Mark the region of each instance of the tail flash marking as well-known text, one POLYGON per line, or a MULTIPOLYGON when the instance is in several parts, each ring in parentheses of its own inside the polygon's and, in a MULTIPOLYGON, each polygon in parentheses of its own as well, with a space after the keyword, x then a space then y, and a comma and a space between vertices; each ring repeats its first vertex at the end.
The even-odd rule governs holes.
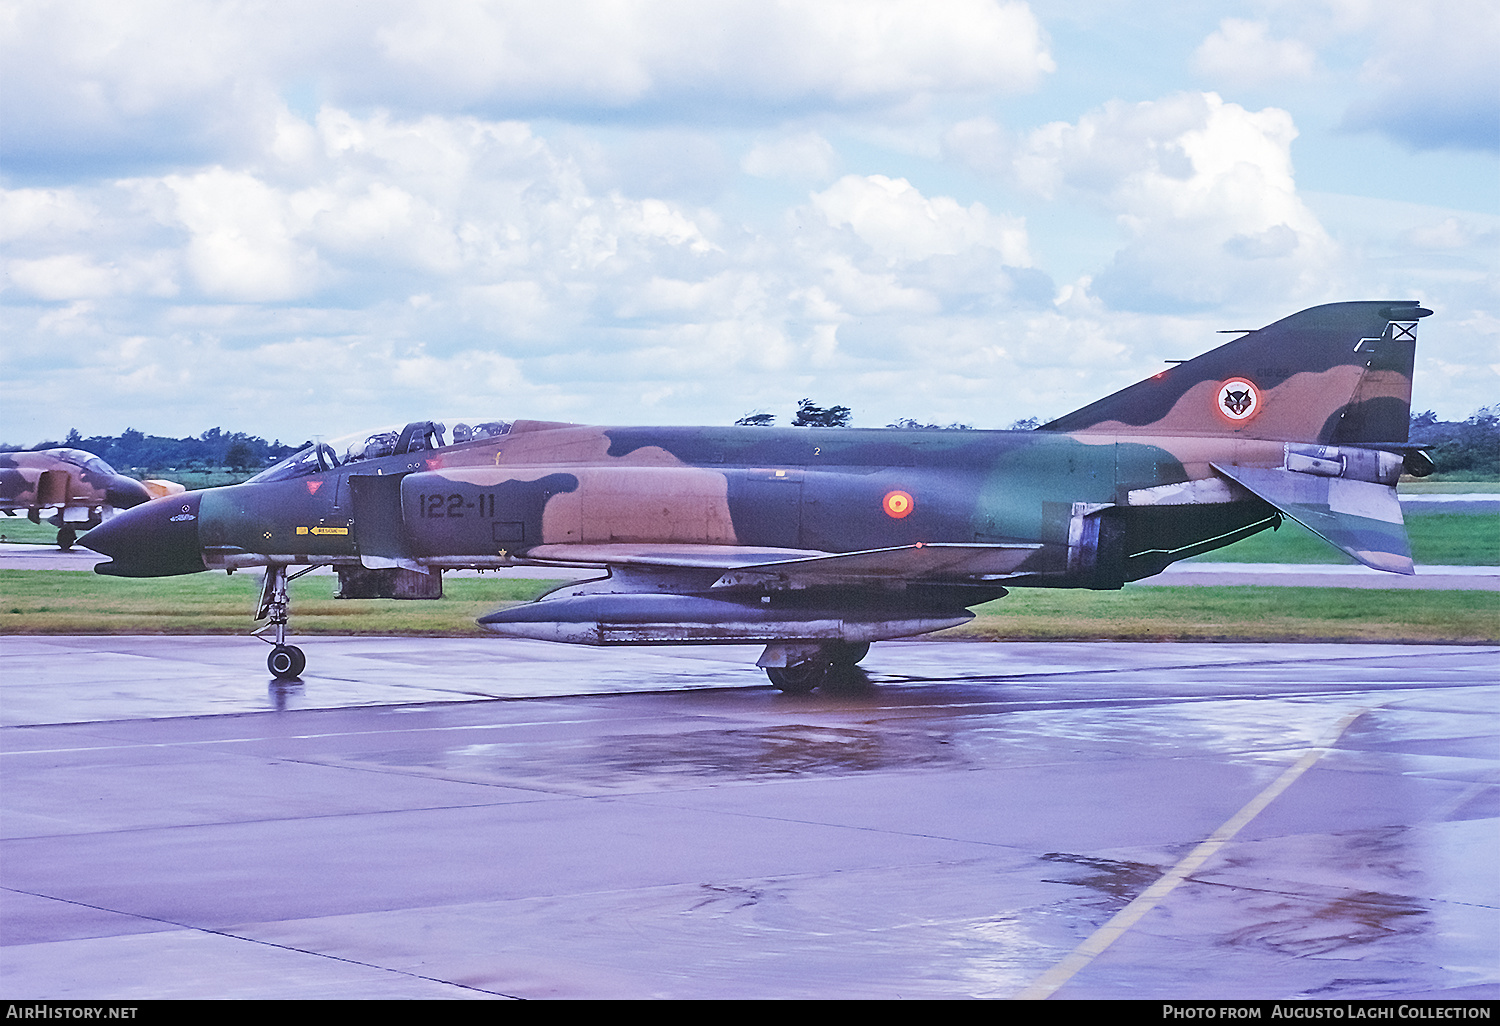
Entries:
POLYGON ((1252 383, 1242 378, 1235 378, 1222 384, 1218 391, 1218 410, 1232 423, 1242 423, 1252 418, 1260 409, 1260 401, 1258 391, 1252 383))

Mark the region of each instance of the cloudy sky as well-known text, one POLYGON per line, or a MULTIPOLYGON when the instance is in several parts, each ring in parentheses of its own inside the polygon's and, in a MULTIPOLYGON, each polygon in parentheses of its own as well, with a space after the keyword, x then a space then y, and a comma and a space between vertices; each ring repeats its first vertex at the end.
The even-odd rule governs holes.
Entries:
POLYGON ((4 338, 0 441, 30 445, 68 432, 194 434, 214 426, 290 441, 423 417, 484 416, 633 424, 725 423, 759 410, 787 423, 799 397, 851 407, 859 427, 903 419, 1001 428, 1022 417, 1054 417, 1222 341, 1215 330, 1258 327, 1310 305, 1348 299, 1419 299, 1438 313, 1423 323, 1414 404, 1455 420, 1500 399, 1500 10, 1493 0, 580 0, 183 1, 0 0, 0 293, 4 338))

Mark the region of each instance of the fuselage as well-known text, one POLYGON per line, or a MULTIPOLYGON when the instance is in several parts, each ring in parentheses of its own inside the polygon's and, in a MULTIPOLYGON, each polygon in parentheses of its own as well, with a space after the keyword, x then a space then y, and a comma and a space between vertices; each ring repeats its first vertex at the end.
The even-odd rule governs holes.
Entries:
POLYGON ((1395 487, 1401 471, 1431 469, 1406 441, 1417 321, 1431 312, 1410 301, 1356 301, 1301 310, 1030 431, 612 427, 502 420, 425 421, 310 446, 243 485, 166 499, 132 510, 87 536, 84 543, 113 558, 100 573, 139 577, 265 566, 260 613, 278 637, 267 667, 281 680, 301 672, 301 651, 285 644, 290 566, 335 564, 343 597, 438 597, 443 569, 503 567, 519 563, 598 568, 601 573, 478 619, 488 629, 510 636, 595 645, 765 642, 760 662, 778 688, 805 691, 831 666, 853 666, 874 641, 930 632, 965 622, 974 607, 1019 586, 1111 589, 1292 518, 1366 566, 1402 574, 1415 572, 1395 487))
POLYGON ((152 552, 116 553, 120 571, 177 573, 276 564, 358 564, 377 554, 437 568, 567 560, 569 550, 614 545, 733 546, 840 553, 932 543, 1037 546, 1014 571, 1013 582, 1108 587, 1157 572, 1171 561, 1275 523, 1274 509, 1214 474, 1210 463, 1281 466, 1286 446, 1278 442, 1217 438, 1163 438, 1024 431, 590 427, 522 421, 498 437, 327 466, 295 460, 246 484, 169 497, 140 510, 133 519, 152 522, 152 552), (1105 511, 1111 524, 1103 550, 1079 528, 1105 511))

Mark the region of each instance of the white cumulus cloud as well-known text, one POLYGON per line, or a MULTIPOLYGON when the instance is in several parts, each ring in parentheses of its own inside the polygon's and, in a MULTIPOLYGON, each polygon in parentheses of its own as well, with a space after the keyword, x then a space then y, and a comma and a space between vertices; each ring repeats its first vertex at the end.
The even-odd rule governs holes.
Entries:
POLYGON ((1425 0, 1421 4, 1388 0, 1370 3, 1365 10, 1376 41, 1360 73, 1366 91, 1345 113, 1348 127, 1376 129, 1414 149, 1450 148, 1500 151, 1500 6, 1489 0, 1425 0))
POLYGON ((828 189, 813 196, 813 204, 833 226, 849 226, 855 234, 890 263, 921 260, 937 255, 956 255, 970 249, 983 248, 997 252, 1005 264, 1023 268, 1031 265, 1025 226, 1019 218, 992 214, 981 202, 964 206, 949 196, 926 197, 905 179, 893 179, 882 175, 848 176, 839 179, 828 189))
POLYGON ((1027 5, 1017 0, 841 0, 769 4, 755 0, 558 0, 543 5, 519 0, 371 0, 361 3, 205 3, 198 0, 144 0, 124 5, 103 0, 55 0, 46 4, 8 4, 0 40, 0 116, 7 128, 6 163, 29 169, 67 163, 150 165, 176 161, 231 162, 274 140, 295 147, 278 118, 282 103, 306 115, 317 106, 506 117, 671 109, 676 119, 756 122, 788 112, 894 107, 928 96, 1006 94, 1032 90, 1055 68, 1041 27, 1027 5))
POLYGON ((817 182, 826 180, 834 174, 837 158, 833 147, 826 138, 815 132, 804 132, 797 134, 756 144, 741 160, 741 168, 749 175, 764 178, 781 178, 797 181, 817 182))
POLYGON ((1208 36, 1192 55, 1192 70, 1214 84, 1232 87, 1249 87, 1307 79, 1315 72, 1316 56, 1311 46, 1297 39, 1276 39, 1269 36, 1267 22, 1225 17, 1216 31, 1208 36))
POLYGON ((1130 241, 1095 279, 1094 288, 1112 303, 1128 307, 1216 305, 1237 294, 1314 298, 1326 287, 1322 275, 1333 254, 1333 245, 1317 219, 1297 194, 1290 149, 1296 130, 1289 113, 1273 108, 1251 112, 1212 93, 1186 93, 1139 104, 1113 102, 1073 123, 1054 123, 1033 132, 1014 163, 1020 181, 1047 197, 1064 192, 1087 199, 1113 212, 1130 241))

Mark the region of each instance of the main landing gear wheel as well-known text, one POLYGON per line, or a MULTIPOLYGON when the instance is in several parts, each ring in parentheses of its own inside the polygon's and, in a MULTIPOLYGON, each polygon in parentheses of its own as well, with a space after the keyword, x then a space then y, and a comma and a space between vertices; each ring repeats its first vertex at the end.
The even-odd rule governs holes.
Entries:
POLYGON ((835 668, 850 668, 856 665, 868 654, 870 647, 870 642, 841 642, 824 647, 824 653, 835 668))
POLYGON ((283 645, 276 645, 268 656, 267 667, 276 679, 286 681, 299 679, 300 675, 306 664, 306 658, 301 649, 295 646, 283 645))
POLYGON ((804 694, 820 687, 842 688, 865 680, 855 667, 868 654, 870 642, 835 641, 814 645, 800 644, 770 645, 760 662, 773 686, 785 693, 804 694))
POLYGON ((772 685, 784 693, 795 694, 806 694, 818 687, 828 674, 830 663, 824 659, 814 659, 784 667, 766 667, 765 670, 772 685))
POLYGON ((58 531, 56 542, 59 548, 64 551, 70 551, 77 539, 76 530, 70 527, 64 527, 58 531))

